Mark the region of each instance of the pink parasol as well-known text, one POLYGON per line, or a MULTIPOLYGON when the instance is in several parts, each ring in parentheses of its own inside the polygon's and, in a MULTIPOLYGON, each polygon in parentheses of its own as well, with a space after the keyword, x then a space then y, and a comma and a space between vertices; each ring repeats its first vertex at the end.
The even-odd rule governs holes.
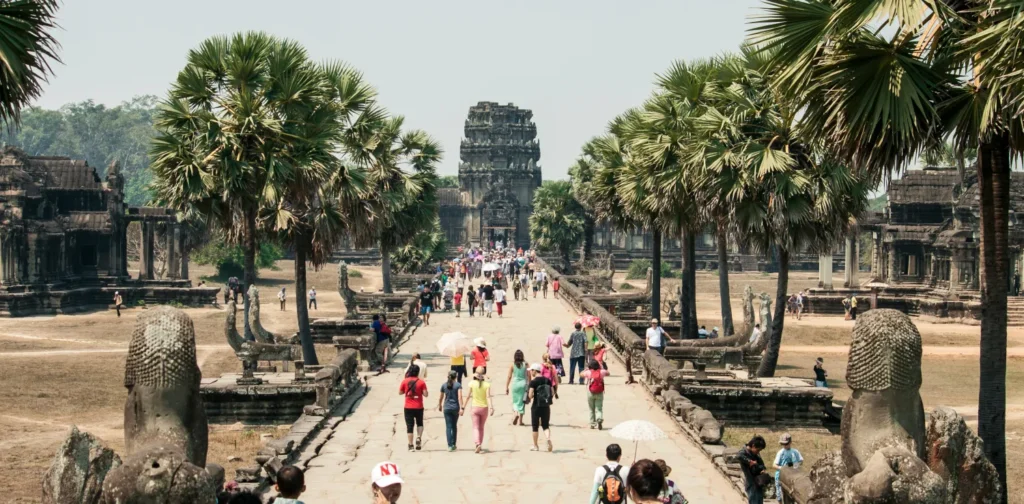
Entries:
POLYGON ((575 320, 574 324, 577 323, 581 324, 584 327, 594 327, 598 325, 600 321, 599 317, 589 314, 585 314, 580 316, 575 320))

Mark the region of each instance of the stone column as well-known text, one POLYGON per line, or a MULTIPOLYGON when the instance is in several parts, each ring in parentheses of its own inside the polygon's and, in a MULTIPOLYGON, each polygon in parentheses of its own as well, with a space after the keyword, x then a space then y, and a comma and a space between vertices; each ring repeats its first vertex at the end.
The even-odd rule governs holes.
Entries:
POLYGON ((179 267, 178 262, 178 227, 176 223, 167 223, 166 236, 165 235, 166 247, 166 271, 165 278, 173 280, 178 278, 179 267))
POLYGON ((888 276, 886 280, 890 283, 896 282, 900 278, 897 272, 896 261, 896 254, 894 244, 890 244, 890 246, 887 252, 887 274, 888 276))
POLYGON ((153 223, 146 221, 141 221, 142 231, 142 251, 140 259, 140 279, 145 280, 150 280, 154 279, 153 263, 154 253, 154 234, 153 223))
POLYGON ((856 235, 851 235, 846 238, 844 256, 845 263, 844 272, 844 287, 849 288, 855 287, 856 276, 855 271, 857 260, 856 255, 856 235))
POLYGON ((833 290, 832 275, 832 254, 821 254, 819 257, 819 280, 818 284, 819 288, 830 290, 833 290))
POLYGON ((961 254, 960 250, 952 249, 950 257, 950 264, 949 291, 952 292, 959 290, 959 282, 960 272, 959 263, 961 254))
POLYGON ((38 263, 37 236, 34 234, 28 234, 28 266, 27 277, 28 283, 35 283, 38 278, 38 263))
POLYGON ((858 279, 860 255, 861 251, 860 248, 860 234, 855 234, 853 239, 854 245, 853 263, 851 269, 851 288, 855 288, 860 285, 858 279))
POLYGON ((186 245, 186 232, 179 230, 179 240, 178 242, 180 258, 180 273, 179 278, 187 280, 189 277, 189 256, 186 245))

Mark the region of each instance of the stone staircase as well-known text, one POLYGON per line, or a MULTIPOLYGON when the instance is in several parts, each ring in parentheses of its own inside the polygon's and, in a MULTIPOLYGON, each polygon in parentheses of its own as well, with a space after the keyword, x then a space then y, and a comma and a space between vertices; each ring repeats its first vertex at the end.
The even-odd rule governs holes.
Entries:
POLYGON ((1024 326, 1024 297, 1018 297, 1011 296, 1006 300, 1008 301, 1007 312, 1007 326, 1024 326))

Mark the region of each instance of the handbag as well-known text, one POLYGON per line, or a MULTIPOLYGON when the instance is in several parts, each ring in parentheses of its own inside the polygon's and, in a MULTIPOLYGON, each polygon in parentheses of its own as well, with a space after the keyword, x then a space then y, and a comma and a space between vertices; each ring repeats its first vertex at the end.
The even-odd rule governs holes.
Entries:
POLYGON ((765 472, 761 472, 754 477, 755 482, 758 486, 763 487, 768 485, 772 483, 773 479, 770 475, 765 472))

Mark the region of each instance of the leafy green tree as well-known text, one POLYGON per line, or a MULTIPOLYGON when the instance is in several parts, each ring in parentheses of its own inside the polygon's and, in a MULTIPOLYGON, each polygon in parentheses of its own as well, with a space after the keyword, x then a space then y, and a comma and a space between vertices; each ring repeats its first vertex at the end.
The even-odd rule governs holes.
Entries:
POLYGON ((460 188, 458 176, 454 175, 446 175, 444 176, 438 176, 437 188, 460 188))
POLYGON ((436 166, 442 158, 443 151, 438 142, 421 130, 403 131, 404 117, 389 117, 383 109, 372 107, 359 116, 346 136, 346 152, 351 159, 367 171, 368 203, 372 208, 373 216, 356 236, 357 244, 368 245, 373 242, 379 246, 382 260, 382 272, 384 293, 393 293, 391 279, 392 270, 391 261, 392 253, 411 242, 423 231, 431 229, 438 216, 437 181, 436 166))
POLYGON ((392 255, 392 266, 396 271, 404 273, 419 273, 438 263, 446 258, 448 244, 441 226, 439 219, 435 219, 432 227, 417 234, 410 243, 398 248, 392 255))
MULTIPOLYGON (((326 112, 319 105, 329 100, 332 88, 324 83, 324 66, 313 63, 300 45, 258 31, 209 38, 189 52, 186 63, 159 109, 156 120, 157 135, 151 149, 154 194, 186 216, 203 215, 207 221, 223 229, 230 241, 241 244, 245 253, 243 283, 247 286, 255 282, 255 258, 263 225, 259 220, 261 211, 275 206, 287 190, 285 184, 296 177, 295 172, 316 168, 322 149, 309 147, 334 136, 335 125, 323 132, 317 125, 331 124, 319 117, 326 112)), ((250 300, 245 297, 246 318, 250 300)))
MULTIPOLYGON (((191 259, 198 265, 211 265, 216 267, 218 279, 225 279, 229 277, 242 275, 244 271, 244 250, 239 245, 228 242, 222 233, 216 233, 191 255, 191 259)), ((256 263, 257 269, 264 269, 273 268, 276 261, 283 257, 283 252, 278 246, 270 242, 262 242, 256 256, 256 263)))
POLYGON ((540 250, 556 251, 563 260, 563 270, 568 274, 572 274, 571 252, 583 239, 585 209, 573 197, 571 184, 567 181, 553 181, 538 188, 534 195, 533 212, 529 218, 531 242, 540 250))
POLYGON ((119 161, 125 180, 125 201, 133 206, 150 203, 151 195, 147 187, 151 180, 148 150, 156 133, 153 125, 158 98, 151 96, 139 96, 114 107, 107 107, 89 100, 65 105, 56 111, 34 107, 22 111, 20 127, 3 133, 2 140, 4 144, 17 146, 30 155, 58 155, 87 160, 101 172, 113 161, 119 161))
POLYGON ((9 0, 0 3, 0 59, 3 63, 0 67, 0 123, 10 125, 19 123, 21 110, 42 94, 43 85, 52 71, 50 65, 51 61, 60 62, 57 52, 59 44, 50 32, 57 28, 55 16, 59 3, 55 0, 9 0))
POLYGON ((1005 431, 1007 291, 1009 276, 1009 214, 1011 155, 1020 155, 1024 146, 1024 98, 1024 53, 1021 49, 1024 8, 1018 0, 958 1, 766 0, 764 9, 751 28, 752 40, 771 53, 773 87, 796 102, 794 108, 802 111, 798 126, 807 136, 835 148, 842 158, 877 181, 908 166, 920 152, 949 138, 961 153, 977 148, 982 268, 981 294, 982 306, 978 430, 986 454, 999 472, 1002 485, 1001 501, 1006 502, 1006 440, 1005 431))

